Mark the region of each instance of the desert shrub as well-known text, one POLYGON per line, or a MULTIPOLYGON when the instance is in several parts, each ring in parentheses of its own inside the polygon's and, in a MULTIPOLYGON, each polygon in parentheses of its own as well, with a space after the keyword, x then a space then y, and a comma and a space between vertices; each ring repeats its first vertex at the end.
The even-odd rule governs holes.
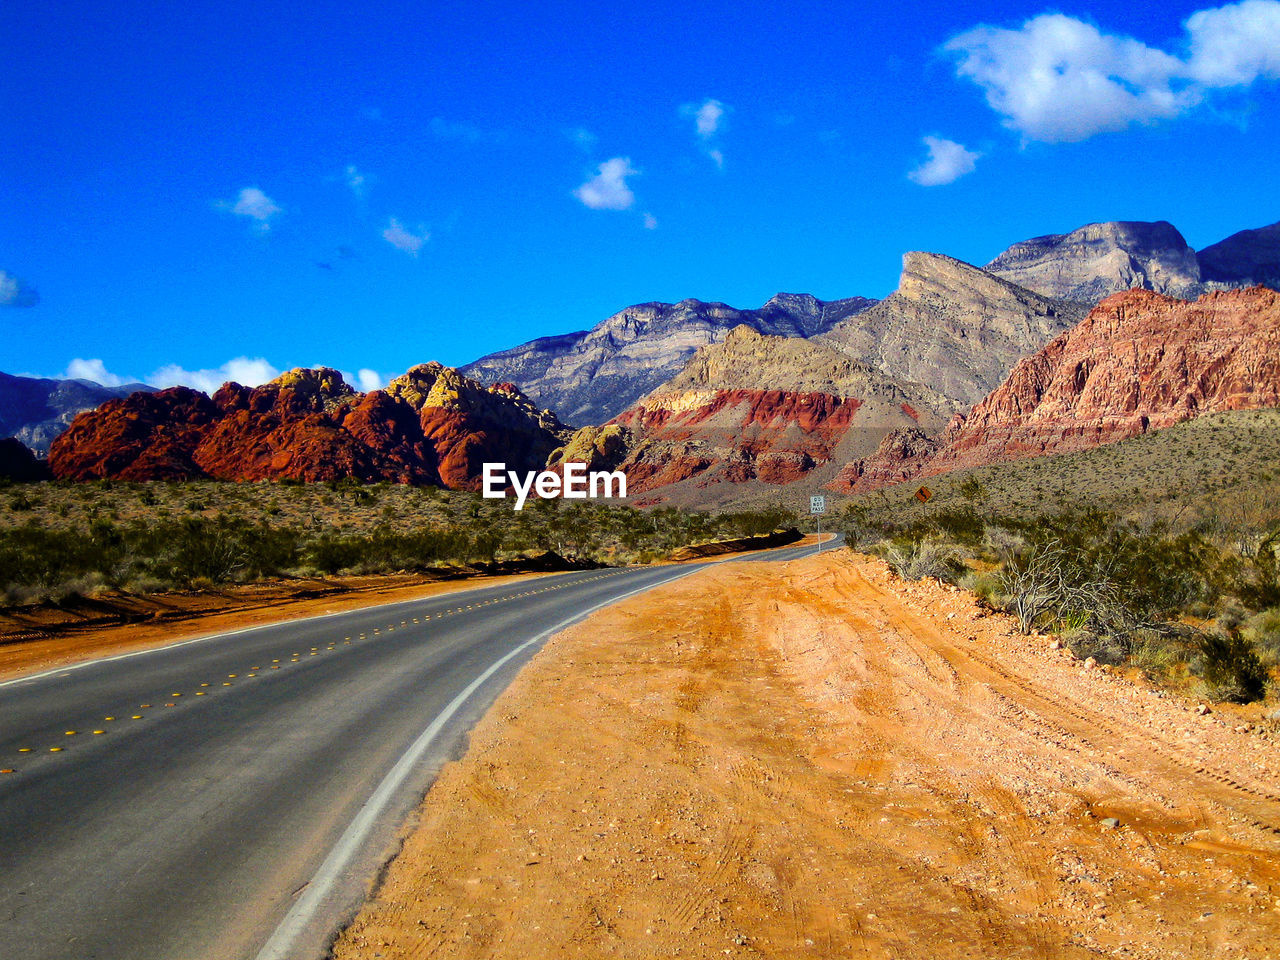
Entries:
POLYGON ((1002 591, 1000 581, 997 573, 992 571, 976 571, 967 569, 958 579, 958 585, 974 594, 984 603, 988 606, 997 609, 1005 609, 1008 598, 1002 591))
POLYGON ((884 557, 894 571, 905 579, 916 580, 928 577, 955 583, 965 569, 954 546, 935 539, 919 540, 900 540, 888 542, 883 548, 884 557))
POLYGON ((1216 700, 1246 703, 1264 698, 1267 678, 1266 670, 1254 646, 1238 630, 1226 633, 1205 635, 1199 642, 1199 670, 1207 695, 1216 700))
POLYGON ((1051 618, 1069 618, 1081 628, 1090 627, 1103 631, 1117 618, 1117 591, 1115 585, 1078 554, 1057 539, 1033 544, 1020 551, 1007 555, 996 577, 999 588, 1008 599, 1008 609, 1016 615, 1023 633, 1028 633, 1051 618))
POLYGON ((1169 679, 1180 665, 1185 664, 1189 658, 1190 652, 1186 645, 1176 636, 1157 630, 1144 628, 1135 631, 1128 638, 1127 662, 1154 678, 1169 679))
POLYGON ((1236 593, 1245 604, 1256 610, 1280 606, 1280 531, 1266 537, 1251 558, 1241 558, 1236 571, 1236 593))
POLYGON ((1272 666, 1280 665, 1280 607, 1273 607, 1258 613, 1249 619, 1243 632, 1254 645, 1265 664, 1272 666))

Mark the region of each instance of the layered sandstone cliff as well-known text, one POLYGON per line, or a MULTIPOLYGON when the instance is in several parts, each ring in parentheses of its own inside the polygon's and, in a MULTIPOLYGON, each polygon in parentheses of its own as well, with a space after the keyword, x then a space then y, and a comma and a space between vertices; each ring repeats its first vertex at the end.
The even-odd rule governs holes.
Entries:
POLYGON ((552 466, 571 460, 584 460, 596 468, 622 469, 627 475, 629 493, 647 503, 665 499, 715 504, 741 495, 746 485, 778 486, 808 480, 824 483, 847 460, 873 452, 886 433, 896 428, 918 425, 934 433, 942 427, 948 405, 945 398, 920 385, 900 383, 838 351, 811 340, 762 336, 744 325, 732 331, 723 342, 702 347, 677 376, 602 427, 581 429, 565 449, 552 458, 552 466))
POLYGON ((1017 459, 1077 451, 1120 440, 1209 413, 1280 406, 1280 294, 1261 286, 1248 289, 1212 292, 1191 303, 1148 291, 1133 290, 1107 297, 1082 322, 1015 366, 1006 381, 967 414, 954 416, 934 453, 886 447, 862 464, 853 464, 842 474, 837 488, 850 492, 868 491, 888 483, 1017 459))
POLYGON ((1014 244, 985 266, 984 270, 1047 297, 1093 305, 1111 294, 1133 288, 1150 290, 1181 298, 1196 297, 1205 291, 1196 254, 1173 224, 1164 221, 1148 222, 1121 221, 1088 224, 1065 234, 1046 235, 1014 244))

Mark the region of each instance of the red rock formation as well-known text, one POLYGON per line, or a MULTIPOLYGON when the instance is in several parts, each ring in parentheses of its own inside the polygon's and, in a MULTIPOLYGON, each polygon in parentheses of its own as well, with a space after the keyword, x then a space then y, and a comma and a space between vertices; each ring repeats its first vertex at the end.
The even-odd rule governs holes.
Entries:
POLYGON ((537 409, 509 383, 488 389, 437 363, 414 368, 385 389, 358 395, 336 371, 325 368, 293 370, 256 389, 228 382, 212 398, 186 388, 129 396, 80 415, 49 452, 53 475, 66 479, 113 477, 130 480, 211 478, 231 480, 290 479, 314 482, 344 478, 476 488, 484 461, 503 460, 513 469, 538 469, 566 432, 553 416, 537 409))
POLYGON ((1280 294, 1260 286, 1248 289, 1210 293, 1190 303, 1140 289, 1115 294, 1102 301, 1083 321, 1016 365, 1004 383, 965 415, 954 416, 942 438, 938 452, 927 459, 910 452, 893 464, 894 450, 887 450, 875 464, 863 464, 861 476, 850 476, 846 489, 869 490, 889 482, 1022 458, 1072 452, 1120 440, 1209 413, 1280 406, 1280 294))
POLYGON ((900 383, 824 345, 797 338, 764 337, 745 326, 734 329, 722 343, 702 347, 675 379, 647 396, 602 428, 585 428, 549 461, 554 465, 570 460, 626 472, 629 495, 645 495, 646 504, 668 499, 704 505, 736 499, 754 490, 799 482, 823 483, 831 479, 841 464, 872 453, 886 432, 924 420, 924 425, 938 431, 945 422, 938 412, 947 402, 924 387, 900 383))
POLYGON ((100 408, 79 414, 65 432, 52 441, 49 464, 55 478, 84 480, 110 477, 125 480, 183 480, 206 475, 194 461, 194 451, 205 433, 220 417, 220 409, 207 395, 185 387, 175 387, 151 394, 139 393, 105 402, 100 408))

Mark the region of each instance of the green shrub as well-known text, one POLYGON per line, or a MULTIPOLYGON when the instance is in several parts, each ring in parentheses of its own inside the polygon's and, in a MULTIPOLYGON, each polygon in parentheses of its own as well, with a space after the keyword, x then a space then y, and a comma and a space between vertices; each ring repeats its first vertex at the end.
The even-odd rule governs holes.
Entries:
POLYGON ((1237 631, 1227 633, 1206 635, 1199 641, 1200 673, 1207 693, 1212 699, 1244 703, 1253 702, 1264 698, 1267 678, 1266 670, 1252 644, 1237 631))

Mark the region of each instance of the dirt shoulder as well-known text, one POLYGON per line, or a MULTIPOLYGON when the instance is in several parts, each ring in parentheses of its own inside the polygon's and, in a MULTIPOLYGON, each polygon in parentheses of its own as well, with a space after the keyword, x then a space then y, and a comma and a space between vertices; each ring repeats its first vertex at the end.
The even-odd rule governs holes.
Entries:
POLYGON ((983 615, 969 597, 934 584, 903 584, 880 563, 841 552, 785 564, 723 564, 615 606, 552 639, 475 729, 467 756, 444 769, 378 892, 335 946, 336 958, 782 957, 951 958, 1268 958, 1280 940, 1280 755, 1273 740, 1217 713, 1204 716, 1121 678, 1083 665, 1042 639, 1018 637, 1005 617, 983 615))

